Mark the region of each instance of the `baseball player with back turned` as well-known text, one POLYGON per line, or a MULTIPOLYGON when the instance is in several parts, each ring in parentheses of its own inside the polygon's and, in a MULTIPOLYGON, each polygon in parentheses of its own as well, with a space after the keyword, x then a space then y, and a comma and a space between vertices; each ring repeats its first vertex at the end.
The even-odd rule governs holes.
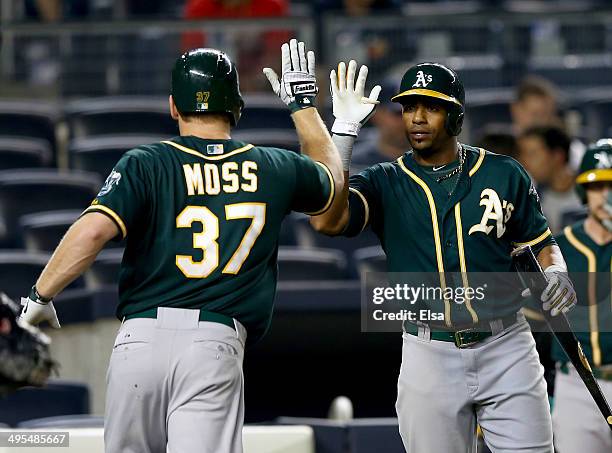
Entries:
MULTIPOLYGON (((526 172, 514 159, 457 142, 464 113, 464 89, 456 73, 441 64, 425 63, 410 67, 403 77, 399 92, 392 100, 402 105, 405 130, 412 149, 394 162, 377 164, 352 177, 326 213, 312 218, 311 222, 318 230, 331 235, 355 236, 368 226, 376 233, 386 253, 389 272, 432 272, 439 280, 440 287, 446 288, 445 272, 487 272, 512 272, 510 251, 525 243, 532 246, 550 282, 542 296, 543 308, 555 315, 568 310, 575 302, 575 293, 566 273, 565 263, 541 212, 537 195, 526 172)), ((509 452, 551 453, 553 449, 552 427, 545 382, 529 326, 519 311, 523 299, 518 288, 515 293, 482 304, 443 302, 444 321, 414 323, 404 322, 402 363, 398 384, 397 410, 401 437, 408 453, 463 453, 476 451, 476 425, 480 424, 486 442, 494 453, 509 452)), ((334 113, 333 138, 342 157, 347 181, 352 145, 360 127, 371 113, 362 116, 362 87, 353 84, 357 64, 353 61, 331 73, 334 113)))
MULTIPOLYGON (((589 146, 583 157, 576 180, 578 193, 588 208, 587 219, 565 228, 556 240, 566 260, 570 274, 576 286, 579 303, 578 307, 570 313, 570 320, 600 387, 608 400, 612 400, 612 310, 610 280, 612 255, 612 139, 602 139, 589 146)), ((610 430, 579 376, 558 343, 554 341, 551 354, 558 364, 555 385, 555 402, 552 416, 556 447, 560 453, 608 453, 612 451, 612 436, 610 430)))
POLYGON ((93 203, 68 231, 24 303, 22 318, 33 325, 46 320, 59 327, 52 299, 89 266, 108 239, 127 237, 127 241, 120 272, 118 318, 124 320, 116 338, 107 375, 105 446, 108 453, 242 453, 243 399, 242 363, 245 341, 255 342, 265 333, 270 322, 277 279, 277 245, 281 220, 292 210, 318 214, 328 209, 343 178, 339 155, 313 103, 317 92, 313 52, 305 53, 304 44, 294 40, 282 46, 282 76, 280 81, 272 69, 264 69, 276 93, 291 110, 304 156, 285 150, 260 147, 230 139, 230 129, 238 123, 243 106, 236 67, 224 53, 211 49, 195 49, 179 57, 172 72, 172 94, 169 99, 171 116, 178 121, 181 136, 128 151, 117 164, 93 203))

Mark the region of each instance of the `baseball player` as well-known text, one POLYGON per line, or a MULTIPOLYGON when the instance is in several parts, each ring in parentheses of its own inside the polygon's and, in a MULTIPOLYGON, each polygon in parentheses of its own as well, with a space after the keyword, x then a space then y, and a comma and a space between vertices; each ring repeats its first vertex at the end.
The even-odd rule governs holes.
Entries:
POLYGON ((172 73, 172 93, 169 99, 171 116, 178 121, 181 136, 128 151, 117 164, 96 198, 69 230, 24 302, 22 318, 34 325, 46 319, 59 328, 52 300, 63 288, 89 266, 108 239, 127 238, 120 274, 118 318, 123 320, 114 345, 107 377, 105 448, 108 453, 207 452, 242 452, 243 388, 242 364, 245 341, 256 342, 267 330, 271 317, 277 277, 277 248, 280 223, 291 210, 314 214, 326 211, 343 179, 339 155, 313 103, 317 93, 314 53, 305 51, 304 43, 293 40, 282 46, 282 76, 280 80, 272 70, 264 69, 275 91, 291 110, 304 156, 285 150, 260 147, 230 139, 230 130, 238 123, 243 106, 236 67, 225 53, 211 49, 198 49, 187 52, 177 60, 172 73))
MULTIPOLYGON (((612 400, 612 310, 610 294, 610 276, 612 260, 612 199, 612 139, 602 139, 591 145, 583 157, 576 181, 579 194, 588 209, 588 215, 586 219, 565 228, 556 240, 566 260, 570 274, 576 285, 579 306, 570 313, 570 320, 602 390, 608 400, 612 400)), ((551 354, 558 363, 555 385, 555 402, 552 416, 556 447, 560 453, 608 453, 612 451, 612 435, 585 386, 558 343, 554 341, 551 354)))
MULTIPOLYGON (((512 272, 511 252, 514 247, 527 244, 534 248, 550 282, 542 296, 543 309, 555 314, 569 310, 575 302, 575 294, 562 257, 540 209, 538 197, 525 170, 512 158, 458 143, 464 112, 464 88, 455 72, 441 64, 423 63, 412 67, 404 74, 398 94, 391 99, 402 105, 405 130, 412 149, 393 162, 377 164, 352 177, 327 212, 312 219, 314 227, 327 234, 353 236, 369 226, 377 235, 386 254, 389 272, 433 272, 443 289, 447 284, 445 273, 460 272, 468 279, 468 272, 512 272)), ((493 452, 551 453, 553 449, 552 426, 543 372, 528 325, 519 310, 522 304, 521 291, 517 288, 516 292, 478 304, 468 299, 465 303, 443 300, 443 321, 404 322, 402 363, 398 384, 397 413, 404 446, 408 453, 438 452, 453 453, 476 452, 476 423, 481 426, 487 444, 493 452)), ((353 84, 357 64, 352 60, 347 67, 343 62, 331 75, 335 122, 332 131, 343 161, 345 173, 349 168, 352 142, 370 113, 362 108, 362 88, 353 84)), ((440 306, 431 306, 432 310, 440 311, 440 306)))

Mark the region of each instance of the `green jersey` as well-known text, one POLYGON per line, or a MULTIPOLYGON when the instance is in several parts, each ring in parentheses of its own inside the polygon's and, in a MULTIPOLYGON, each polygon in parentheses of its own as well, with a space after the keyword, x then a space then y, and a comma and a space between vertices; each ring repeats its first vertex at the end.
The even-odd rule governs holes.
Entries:
MULTIPOLYGON (((513 272, 510 253, 517 246, 528 244, 538 250, 554 241, 540 207, 537 194, 526 171, 514 159, 462 144, 467 157, 455 184, 432 178, 433 169, 423 168, 416 162, 412 153, 407 153, 394 162, 377 164, 352 177, 350 181, 349 197, 350 219, 344 234, 348 236, 355 235, 370 225, 386 253, 389 272, 423 272, 440 273, 439 285, 444 288, 447 284, 445 273, 463 273, 459 286, 469 287, 469 272, 513 272)), ((494 300, 474 301, 468 300, 464 303, 443 302, 446 326, 471 324, 481 321, 503 317, 519 310, 521 305, 520 289, 517 288, 494 300)))
POLYGON ((204 310, 235 318, 247 328, 250 343, 264 335, 270 322, 277 279, 277 253, 279 232, 282 220, 292 210, 308 213, 318 213, 328 209, 334 194, 331 173, 324 165, 287 150, 259 147, 231 140, 206 140, 189 136, 182 136, 163 142, 136 148, 125 153, 109 176, 97 197, 85 212, 100 212, 111 218, 127 240, 119 277, 119 304, 116 315, 121 318, 163 306, 204 310))
MULTIPOLYGON (((578 303, 568 314, 571 325, 577 336, 590 363, 596 366, 612 364, 612 305, 610 280, 612 259, 612 242, 605 245, 598 245, 586 234, 583 220, 571 226, 567 226, 556 239, 564 257, 576 291, 578 303)), ((567 363, 568 359, 556 340, 553 344, 552 355, 555 360, 567 363)))

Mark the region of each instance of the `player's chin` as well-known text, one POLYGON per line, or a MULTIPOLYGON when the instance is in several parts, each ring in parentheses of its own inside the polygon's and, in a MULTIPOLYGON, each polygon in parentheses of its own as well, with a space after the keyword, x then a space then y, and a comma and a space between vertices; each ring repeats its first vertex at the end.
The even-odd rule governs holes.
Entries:
POLYGON ((409 136, 409 142, 413 150, 421 151, 425 151, 431 148, 432 146, 432 142, 431 138, 422 138, 416 139, 411 136, 409 136))

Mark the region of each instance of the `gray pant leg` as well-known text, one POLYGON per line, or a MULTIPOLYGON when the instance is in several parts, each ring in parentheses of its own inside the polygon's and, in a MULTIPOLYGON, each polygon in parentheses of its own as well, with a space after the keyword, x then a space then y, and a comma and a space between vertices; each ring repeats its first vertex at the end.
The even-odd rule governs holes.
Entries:
POLYGON ((408 334, 403 334, 402 362, 398 384, 398 396, 396 406, 398 416, 400 433, 407 453, 476 453, 476 419, 469 401, 468 386, 460 352, 453 343, 441 342, 433 342, 408 334))
POLYGON ((244 415, 243 375, 242 371, 243 347, 238 340, 235 332, 223 325, 211 323, 199 323, 209 325, 197 331, 186 340, 184 346, 184 353, 176 364, 172 383, 172 395, 168 410, 168 453, 242 453, 242 431, 244 415))
POLYGON ((106 395, 104 440, 106 453, 164 453, 166 449, 166 430, 165 417, 167 396, 163 390, 162 382, 165 371, 159 368, 161 354, 154 344, 154 320, 132 320, 123 325, 118 334, 110 361, 107 376, 107 390, 106 395))
POLYGON ((552 425, 545 381, 543 375, 543 371, 528 324, 523 321, 518 325, 475 348, 478 366, 479 388, 476 396, 478 421, 483 431, 485 441, 493 453, 527 452, 534 453, 552 453, 552 425))
MULTIPOLYGON (((570 366, 569 375, 557 371, 555 383, 555 403, 553 413, 553 424, 555 439, 555 445, 559 453, 607 453, 612 452, 612 435, 609 428, 591 396, 574 368, 570 366)), ((612 382, 597 380, 608 401, 612 401, 612 382)))

